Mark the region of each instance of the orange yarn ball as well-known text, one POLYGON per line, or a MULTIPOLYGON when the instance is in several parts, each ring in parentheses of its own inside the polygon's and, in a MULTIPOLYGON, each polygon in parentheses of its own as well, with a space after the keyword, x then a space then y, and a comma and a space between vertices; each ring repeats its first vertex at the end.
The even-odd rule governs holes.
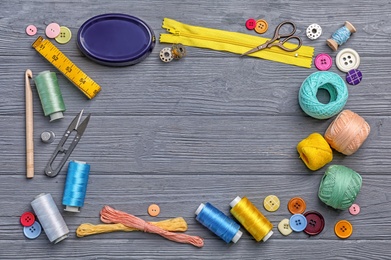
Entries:
POLYGON ((350 155, 356 152, 359 148, 364 142, 368 136, 370 132, 370 126, 362 117, 355 113, 349 110, 343 110, 337 117, 329 126, 326 131, 324 135, 325 138, 332 148, 346 155, 350 155))

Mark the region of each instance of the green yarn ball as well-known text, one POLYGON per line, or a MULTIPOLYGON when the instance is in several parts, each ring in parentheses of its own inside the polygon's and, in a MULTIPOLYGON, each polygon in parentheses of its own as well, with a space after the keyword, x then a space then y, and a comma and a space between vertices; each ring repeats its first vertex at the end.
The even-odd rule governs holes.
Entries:
POLYGON ((362 177, 358 173, 351 169, 347 167, 340 165, 330 165, 326 171, 321 181, 318 194, 319 199, 327 205, 335 209, 339 209, 344 210, 349 208, 354 202, 361 188, 362 184, 362 177))

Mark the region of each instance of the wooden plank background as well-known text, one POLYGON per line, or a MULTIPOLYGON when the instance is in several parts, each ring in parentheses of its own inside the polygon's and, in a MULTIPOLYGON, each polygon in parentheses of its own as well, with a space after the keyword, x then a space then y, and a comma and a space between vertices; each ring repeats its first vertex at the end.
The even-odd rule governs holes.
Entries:
MULTIPOLYGON (((227 0, 203 1, 170 0, 164 1, 69 1, 31 0, 27 1, 3 1, 0 5, 0 123, 1 129, 0 148, 0 259, 291 259, 389 259, 391 254, 390 173, 391 164, 390 71, 391 5, 389 0, 367 1, 283 1, 233 1, 227 0), (352 168, 363 176, 363 186, 357 200, 363 212, 356 216, 329 208, 318 200, 317 191, 325 168, 312 172, 300 160, 295 148, 298 142, 314 131, 323 133, 332 120, 317 120, 304 115, 298 104, 297 96, 300 85, 310 73, 317 71, 254 58, 241 58, 237 55, 188 47, 188 55, 184 59, 165 64, 158 59, 159 50, 170 45, 157 43, 153 53, 144 61, 134 66, 117 68, 95 64, 81 54, 76 45, 76 34, 83 22, 95 15, 114 12, 134 15, 146 21, 158 36, 162 32, 161 23, 165 16, 189 24, 253 34, 243 26, 248 17, 262 18, 268 21, 270 28, 264 37, 271 37, 275 26, 283 20, 295 21, 305 45, 315 46, 315 54, 325 52, 335 58, 336 54, 324 43, 347 19, 355 25, 357 32, 343 47, 353 47, 361 56, 360 70, 364 73, 363 83, 349 87, 349 97, 346 107, 363 116, 371 126, 371 133, 359 151, 350 157, 334 152, 333 164, 341 164, 352 168), (64 76, 57 74, 67 109, 64 119, 51 123, 44 117, 35 87, 33 89, 34 103, 35 177, 31 180, 25 179, 25 138, 24 73, 29 67, 35 75, 44 70, 57 71, 30 47, 35 38, 25 35, 26 25, 37 25, 39 35, 43 35, 45 28, 52 21, 71 28, 74 38, 66 45, 55 44, 103 88, 94 100, 88 100, 64 76), (30 203, 40 192, 51 193, 60 209, 66 170, 66 165, 57 178, 48 178, 42 172, 68 124, 81 109, 93 114, 87 129, 71 158, 92 164, 85 205, 79 214, 62 212, 71 232, 69 238, 56 245, 51 245, 44 233, 36 240, 25 239, 19 220, 20 214, 31 209, 30 203), (229 215, 229 202, 238 195, 248 197, 274 225, 274 235, 265 243, 257 243, 246 231, 237 244, 226 244, 195 220, 194 212, 201 202, 210 202, 229 215), (75 237, 75 229, 82 223, 99 223, 99 210, 106 204, 151 221, 180 216, 185 218, 189 226, 188 234, 202 236, 206 245, 201 249, 168 241, 158 236, 139 232, 106 234, 80 238, 75 237), (290 216, 286 206, 289 199, 298 195, 306 200, 308 209, 317 210, 325 216, 325 230, 318 236, 310 237, 301 232, 285 237, 276 230, 279 221, 290 216), (347 241, 336 238, 333 225, 340 219, 348 219, 354 226, 354 234, 347 241), (276 213, 266 212, 262 206, 263 199, 270 194, 278 195, 282 205, 276 213), (305 35, 305 29, 312 23, 321 24, 323 31, 321 38, 311 42, 305 35), (45 130, 53 130, 57 136, 53 144, 43 144, 39 135, 45 130), (161 213, 156 219, 147 215, 147 208, 152 202, 160 205, 161 213)), ((334 65, 332 71, 344 76, 334 65)))

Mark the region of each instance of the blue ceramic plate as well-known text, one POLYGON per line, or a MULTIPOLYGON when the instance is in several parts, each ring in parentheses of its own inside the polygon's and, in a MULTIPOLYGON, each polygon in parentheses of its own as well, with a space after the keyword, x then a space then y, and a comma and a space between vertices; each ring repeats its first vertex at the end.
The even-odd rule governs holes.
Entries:
POLYGON ((143 21, 136 17, 124 14, 103 14, 91 18, 84 23, 79 29, 77 37, 77 43, 80 50, 88 57, 98 63, 111 66, 125 66, 135 64, 145 59, 152 51, 155 45, 155 35, 148 25, 143 21))

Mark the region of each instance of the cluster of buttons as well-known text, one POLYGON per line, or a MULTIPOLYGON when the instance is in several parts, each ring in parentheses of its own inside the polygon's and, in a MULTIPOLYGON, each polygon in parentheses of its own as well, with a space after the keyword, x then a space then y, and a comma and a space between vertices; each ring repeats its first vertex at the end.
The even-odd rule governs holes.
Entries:
POLYGON ((20 218, 20 223, 22 224, 23 228, 23 232, 26 237, 30 239, 34 239, 38 237, 41 233, 42 229, 40 224, 37 222, 34 214, 30 212, 26 212, 22 214, 20 218))
MULTIPOLYGON (((58 43, 62 44, 66 44, 67 43, 71 40, 72 34, 71 30, 68 28, 64 26, 60 26, 59 24, 55 23, 50 23, 45 29, 45 33, 47 37, 51 39, 55 39, 58 43)), ((38 31, 36 26, 32 25, 28 25, 26 28, 26 34, 30 36, 34 36, 37 32, 38 31)))
POLYGON ((246 21, 246 28, 249 30, 254 30, 258 33, 261 34, 265 33, 268 29, 268 23, 264 20, 262 19, 256 20, 252 18, 251 18, 246 21))

